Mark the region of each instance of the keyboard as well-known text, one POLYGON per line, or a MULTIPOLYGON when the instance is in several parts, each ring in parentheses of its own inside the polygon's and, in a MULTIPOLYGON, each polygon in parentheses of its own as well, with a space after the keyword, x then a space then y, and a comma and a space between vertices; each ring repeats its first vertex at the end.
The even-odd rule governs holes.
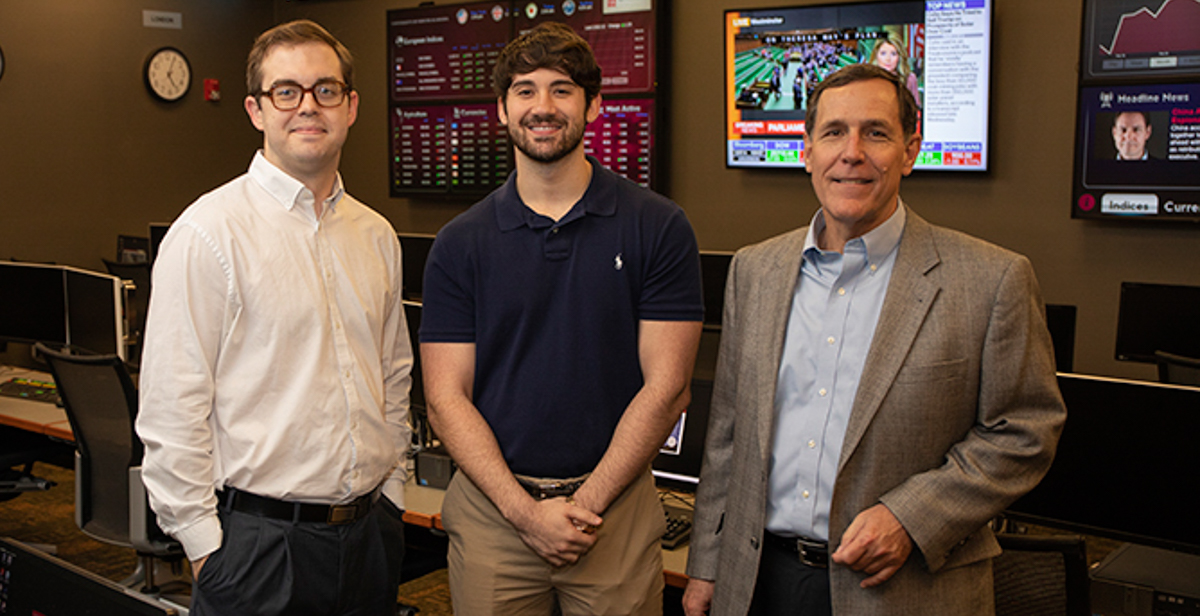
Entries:
POLYGON ((674 549, 686 543, 690 537, 692 527, 692 523, 690 519, 682 515, 665 512, 667 529, 661 539, 661 544, 664 549, 674 549))
POLYGON ((22 378, 13 378, 0 384, 0 396, 19 398, 51 403, 57 403, 58 399, 55 383, 22 378))

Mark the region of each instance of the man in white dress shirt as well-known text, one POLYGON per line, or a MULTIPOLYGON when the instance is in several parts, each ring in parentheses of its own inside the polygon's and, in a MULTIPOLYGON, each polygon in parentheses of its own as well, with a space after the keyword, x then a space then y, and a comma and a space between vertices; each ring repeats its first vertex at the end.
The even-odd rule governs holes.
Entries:
POLYGON ((345 47, 316 23, 301 21, 276 26, 259 37, 248 58, 246 112, 265 138, 247 173, 195 201, 173 224, 156 259, 142 368, 138 434, 145 443, 144 479, 162 528, 181 542, 196 574, 192 614, 317 614, 394 615, 403 543, 402 525, 404 460, 412 353, 401 303, 401 255, 395 232, 385 219, 345 193, 338 170, 341 148, 358 113, 352 59, 345 47))

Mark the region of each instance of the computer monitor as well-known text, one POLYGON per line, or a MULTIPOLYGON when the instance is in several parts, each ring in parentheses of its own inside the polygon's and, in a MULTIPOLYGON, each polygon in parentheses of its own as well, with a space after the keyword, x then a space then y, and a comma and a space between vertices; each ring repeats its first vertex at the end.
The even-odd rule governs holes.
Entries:
POLYGON ((65 266, 26 263, 0 262, 0 322, 0 339, 24 342, 39 342, 67 346, 88 352, 126 357, 125 330, 123 319, 124 285, 119 277, 65 266))
POLYGON ((706 439, 713 384, 710 380, 693 379, 691 390, 691 401, 652 463, 652 472, 659 485, 687 491, 694 491, 698 485, 704 452, 704 444, 706 439))
POLYGON ((66 292, 61 268, 51 265, 0 261, 0 320, 0 338, 8 341, 33 343, 39 341, 64 345, 68 342, 66 306, 66 292))
POLYGON ((1056 372, 1073 372, 1073 365, 1077 312, 1077 307, 1073 305, 1057 304, 1046 304, 1046 320, 1048 329, 1051 336, 1055 354, 1056 372))
POLYGON ((1096 536, 1200 554, 1200 528, 1195 519, 1195 469, 1200 468, 1200 449, 1195 446, 1196 435, 1200 433, 1200 388, 1073 374, 1058 374, 1058 383, 1068 410, 1068 416, 1051 470, 1037 487, 1009 507, 1005 515, 1018 520, 1096 536))
POLYGON ((733 252, 709 251, 701 251, 700 256, 704 306, 704 329, 719 330, 722 323, 725 285, 731 260, 733 256, 733 252))
POLYGON ((122 586, 55 557, 40 552, 12 539, 0 538, 0 613, 24 616, 92 615, 165 616, 179 614, 177 609, 158 600, 122 586))
POLYGON ((170 227, 171 223, 149 223, 149 260, 152 265, 158 252, 161 243, 170 227))
POLYGON ((436 236, 431 234, 401 232, 397 234, 401 246, 403 266, 403 298, 419 302, 422 296, 423 288, 423 277, 428 255, 436 236))
POLYGON ((1115 354, 1118 360, 1155 363, 1154 351, 1164 351, 1188 357, 1200 357, 1200 286, 1122 282, 1120 295, 1115 354))

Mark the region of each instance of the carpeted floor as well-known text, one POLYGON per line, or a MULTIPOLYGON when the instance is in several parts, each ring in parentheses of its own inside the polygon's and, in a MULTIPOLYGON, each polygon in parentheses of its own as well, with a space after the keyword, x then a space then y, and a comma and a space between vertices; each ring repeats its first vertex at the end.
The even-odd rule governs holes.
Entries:
MULTIPOLYGON (((47 549, 59 558, 114 581, 118 581, 130 575, 136 567, 136 556, 132 550, 95 541, 82 533, 74 523, 74 475, 72 471, 45 464, 37 464, 34 470, 35 475, 56 482, 56 486, 49 491, 25 493, 11 500, 0 501, 0 537, 9 537, 47 549)), ((452 614, 446 572, 441 569, 401 585, 398 601, 418 608, 420 616, 447 616, 452 614)))

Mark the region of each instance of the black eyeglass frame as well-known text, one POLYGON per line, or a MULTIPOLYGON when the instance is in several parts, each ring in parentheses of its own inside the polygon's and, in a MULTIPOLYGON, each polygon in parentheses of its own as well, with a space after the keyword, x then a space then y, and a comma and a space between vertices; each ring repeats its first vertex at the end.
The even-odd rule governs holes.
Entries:
POLYGON ((265 96, 271 100, 273 106, 280 111, 290 111, 298 108, 302 105, 306 95, 311 95, 317 105, 324 108, 333 108, 342 105, 353 90, 348 84, 336 79, 322 79, 307 88, 293 81, 279 81, 266 90, 258 90, 252 95, 259 101, 265 96), (282 87, 299 89, 299 95, 294 106, 286 107, 281 107, 275 98, 275 90, 282 87), (315 91, 321 87, 325 86, 336 85, 342 90, 338 102, 329 104, 322 102, 315 91))

